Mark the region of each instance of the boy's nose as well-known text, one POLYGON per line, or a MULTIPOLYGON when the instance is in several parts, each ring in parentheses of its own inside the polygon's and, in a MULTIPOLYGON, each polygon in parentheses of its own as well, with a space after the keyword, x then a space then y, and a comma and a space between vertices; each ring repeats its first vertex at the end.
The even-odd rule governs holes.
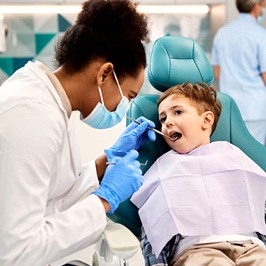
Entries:
POLYGON ((173 121, 172 117, 168 116, 165 121, 165 123, 167 127, 173 125, 173 121))

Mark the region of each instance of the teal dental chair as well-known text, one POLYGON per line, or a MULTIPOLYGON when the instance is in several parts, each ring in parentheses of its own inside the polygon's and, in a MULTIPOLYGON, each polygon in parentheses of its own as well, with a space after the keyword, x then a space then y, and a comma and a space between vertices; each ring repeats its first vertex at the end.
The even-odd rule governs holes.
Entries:
MULTIPOLYGON (((148 70, 148 77, 151 84, 158 91, 163 92, 173 85, 180 84, 187 82, 198 83, 204 82, 211 85, 213 78, 213 73, 212 68, 204 52, 198 44, 193 39, 182 37, 174 37, 166 36, 158 39, 154 44, 151 54, 148 70)), ((236 104, 228 95, 218 92, 218 97, 222 104, 222 111, 220 119, 216 129, 211 138, 212 141, 222 140, 227 141, 237 146, 259 165, 266 172, 266 148, 253 138, 248 131, 243 121, 240 113, 236 104)), ((160 124, 158 120, 157 103, 159 95, 143 95, 136 98, 131 105, 128 115, 133 118, 137 118, 143 116, 155 122, 156 128, 160 130, 160 124)), ((138 238, 140 238, 141 232, 141 223, 138 214, 138 209, 128 200, 121 204, 114 214, 109 215, 109 218, 116 223, 122 224, 129 229, 138 238)), ((157 135, 157 142, 146 142, 139 150, 139 162, 147 162, 142 169, 144 174, 158 157, 169 150, 168 146, 160 135, 157 135)), ((128 119, 127 124, 132 123, 128 119)))

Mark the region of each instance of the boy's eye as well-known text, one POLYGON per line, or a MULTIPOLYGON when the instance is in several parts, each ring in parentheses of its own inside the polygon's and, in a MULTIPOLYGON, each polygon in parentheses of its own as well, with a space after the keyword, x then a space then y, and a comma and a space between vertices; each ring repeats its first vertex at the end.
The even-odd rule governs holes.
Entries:
POLYGON ((183 112, 180 110, 176 110, 175 113, 177 115, 179 115, 183 112))
POLYGON ((167 117, 161 117, 159 120, 161 124, 165 122, 166 118, 167 117))

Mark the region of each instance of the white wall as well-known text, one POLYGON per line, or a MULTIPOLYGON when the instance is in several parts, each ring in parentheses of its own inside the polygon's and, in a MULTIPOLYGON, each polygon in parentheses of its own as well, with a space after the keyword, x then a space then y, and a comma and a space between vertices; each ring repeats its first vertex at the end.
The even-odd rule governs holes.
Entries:
POLYGON ((238 15, 239 14, 237 9, 236 7, 235 0, 226 0, 225 7, 225 21, 228 22, 236 18, 238 15))
POLYGON ((224 4, 220 4, 222 5, 217 5, 212 7, 210 10, 210 28, 211 42, 212 42, 215 35, 215 34, 219 28, 225 24, 226 20, 225 16, 225 12, 226 8, 224 4))
POLYGON ((4 17, 1 13, 0 15, 0 53, 5 52, 6 50, 5 32, 4 23, 4 17))

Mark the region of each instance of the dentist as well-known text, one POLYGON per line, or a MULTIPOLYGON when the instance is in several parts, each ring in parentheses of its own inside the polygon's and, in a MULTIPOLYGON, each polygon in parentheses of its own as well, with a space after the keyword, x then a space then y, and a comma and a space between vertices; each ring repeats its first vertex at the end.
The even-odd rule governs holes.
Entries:
POLYGON ((133 123, 128 126, 113 146, 105 150, 105 154, 94 161, 81 166, 76 142, 70 118, 72 111, 80 110, 83 122, 97 129, 109 128, 120 122, 125 115, 130 99, 136 97, 144 81, 144 70, 146 66, 146 58, 143 42, 148 40, 147 17, 136 11, 136 5, 128 0, 91 0, 84 2, 82 10, 78 15, 76 22, 65 34, 58 43, 55 57, 58 68, 53 72, 40 62, 29 62, 10 77, 0 88, 0 254, 0 266, 26 266, 61 265, 57 261, 96 242, 101 235, 106 225, 106 212, 113 212, 121 202, 130 197, 142 184, 143 178, 136 150, 147 140, 155 141, 155 134, 147 129, 148 126, 154 127, 153 123, 143 118, 138 119, 142 124, 133 123), (107 160, 116 163, 106 167, 107 160))

